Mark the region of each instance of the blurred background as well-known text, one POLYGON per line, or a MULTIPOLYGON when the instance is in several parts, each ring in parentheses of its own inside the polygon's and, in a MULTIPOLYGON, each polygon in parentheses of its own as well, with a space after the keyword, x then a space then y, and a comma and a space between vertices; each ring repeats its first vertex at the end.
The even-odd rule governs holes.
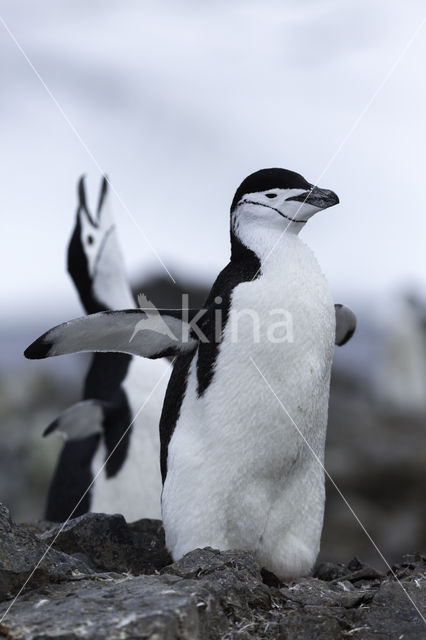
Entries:
MULTIPOLYGON (((65 251, 74 222, 77 177, 86 172, 89 197, 94 205, 102 170, 108 174, 121 199, 113 196, 114 211, 131 283, 158 304, 175 304, 180 291, 190 291, 194 306, 228 260, 228 215, 233 193, 244 176, 262 167, 279 166, 300 172, 309 180, 339 193, 341 205, 313 218, 302 234, 316 254, 337 300, 350 306, 358 316, 358 330, 349 345, 336 350, 331 393, 326 468, 386 557, 392 561, 407 553, 426 550, 426 275, 424 183, 426 164, 426 89, 423 80, 426 48, 423 1, 253 0, 208 3, 159 1, 3 0, 0 6, 0 63, 2 86, 0 97, 0 206, 3 224, 0 242, 2 312, 0 319, 0 498, 19 522, 42 517, 47 486, 61 441, 41 438, 42 429, 61 411, 79 398, 87 361, 86 355, 30 363, 22 357, 23 349, 47 328, 82 313, 65 265, 65 251), (172 282, 157 255, 177 282, 172 282)), ((321 560, 346 560, 355 555, 380 567, 381 560, 334 487, 328 487, 321 560)))

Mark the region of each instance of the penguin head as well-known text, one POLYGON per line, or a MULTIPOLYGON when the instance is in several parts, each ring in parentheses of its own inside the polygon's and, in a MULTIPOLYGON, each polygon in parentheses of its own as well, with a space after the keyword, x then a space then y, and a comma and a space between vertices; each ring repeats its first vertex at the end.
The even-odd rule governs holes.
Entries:
MULTIPOLYGON (((88 208, 85 188, 84 175, 78 182, 78 205, 74 230, 68 248, 68 271, 72 278, 86 311, 90 313, 109 308, 108 300, 102 300, 103 295, 99 295, 100 281, 104 279, 105 271, 112 268, 121 260, 115 226, 108 205, 108 183, 105 175, 102 180, 96 213, 94 216, 88 208)), ((107 294, 107 286, 103 287, 107 294)))
POLYGON ((319 211, 339 203, 339 199, 335 193, 329 190, 321 189, 307 182, 300 174, 280 168, 261 169, 248 176, 237 189, 231 207, 231 231, 245 241, 241 236, 244 229, 250 228, 250 235, 261 233, 267 229, 281 233, 285 230, 291 233, 298 233, 312 216, 319 211))

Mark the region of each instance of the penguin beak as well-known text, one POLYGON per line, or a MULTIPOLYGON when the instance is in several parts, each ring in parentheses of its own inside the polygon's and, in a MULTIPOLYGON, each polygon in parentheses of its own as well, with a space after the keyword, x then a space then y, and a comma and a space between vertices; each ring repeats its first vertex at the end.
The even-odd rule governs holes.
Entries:
POLYGON ((339 198, 333 191, 319 188, 314 185, 311 190, 296 196, 290 197, 285 201, 299 201, 305 204, 309 204, 319 209, 326 209, 339 203, 339 198))
POLYGON ((77 213, 78 216, 84 216, 91 226, 96 228, 98 225, 91 215, 88 208, 87 204, 85 184, 85 175, 82 175, 79 181, 78 185, 78 189, 79 207, 77 213))
POLYGON ((101 217, 102 211, 106 196, 107 196, 108 192, 108 178, 105 174, 102 179, 101 187, 99 197, 97 209, 97 220, 98 226, 100 225, 101 221, 101 217))

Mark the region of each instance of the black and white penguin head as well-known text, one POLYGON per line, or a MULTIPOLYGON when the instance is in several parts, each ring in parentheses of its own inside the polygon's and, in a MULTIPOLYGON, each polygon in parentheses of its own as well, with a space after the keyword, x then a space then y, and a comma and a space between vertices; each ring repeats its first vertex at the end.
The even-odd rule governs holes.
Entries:
POLYGON ((337 204, 339 200, 336 194, 330 190, 320 189, 306 181, 300 174, 280 168, 261 169, 248 176, 237 189, 231 207, 231 232, 235 234, 246 244, 244 236, 256 235, 271 231, 281 233, 285 230, 291 233, 298 233, 307 221, 317 212, 337 204))
POLYGON ((126 288, 123 262, 118 242, 115 225, 110 211, 108 193, 108 183, 105 176, 102 180, 96 214, 91 213, 87 203, 84 176, 78 182, 78 204, 76 222, 68 248, 68 270, 78 291, 79 295, 84 307, 88 313, 114 308, 118 305, 128 304, 128 299, 123 293, 123 287, 126 288))

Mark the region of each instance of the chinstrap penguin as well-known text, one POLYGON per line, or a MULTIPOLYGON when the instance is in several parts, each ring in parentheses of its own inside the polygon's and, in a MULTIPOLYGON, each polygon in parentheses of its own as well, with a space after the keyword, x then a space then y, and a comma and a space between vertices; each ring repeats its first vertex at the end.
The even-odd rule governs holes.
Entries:
POLYGON ((250 175, 237 190, 231 206, 231 261, 219 275, 211 291, 205 307, 211 310, 202 327, 209 339, 190 354, 182 356, 176 364, 166 396, 161 422, 163 486, 162 509, 167 546, 175 560, 194 548, 209 546, 221 549, 241 548, 252 551, 261 565, 283 579, 289 579, 309 573, 318 555, 324 508, 324 472, 287 415, 259 375, 258 368, 275 392, 319 459, 323 462, 333 346, 336 338, 335 311, 330 290, 313 254, 297 235, 312 215, 339 202, 334 192, 316 188, 299 175, 285 170, 269 169, 250 175), (293 334, 288 341, 276 342, 270 339, 273 316, 280 308, 290 314, 293 334), (214 339, 218 301, 221 307, 222 327, 220 343, 214 339), (257 341, 253 332, 253 316, 260 320, 257 341), (238 321, 238 337, 232 336, 235 317, 238 321))
POLYGON ((209 546, 221 549, 239 548, 253 551, 261 565, 284 580, 309 573, 318 555, 324 508, 324 481, 323 462, 333 346, 349 339, 355 327, 355 316, 342 305, 334 307, 329 287, 312 252, 297 235, 312 215, 339 202, 335 193, 312 186, 298 173, 280 169, 265 169, 246 178, 237 190, 231 206, 231 260, 216 280, 206 302, 204 315, 198 324, 206 340, 191 325, 165 312, 162 318, 176 338, 172 339, 163 331, 133 330, 145 318, 142 311, 105 312, 77 319, 48 331, 27 349, 26 357, 39 358, 78 351, 118 351, 156 358, 173 352, 178 355, 168 387, 160 423, 161 463, 163 478, 162 512, 167 546, 175 561, 194 548, 209 546), (279 340, 271 329, 277 311, 284 311, 291 320, 292 335, 279 340), (259 371, 273 388, 286 412, 260 376, 259 371), (254 336, 253 323, 258 318, 258 330, 254 336), (302 438, 291 420, 298 425, 302 438), (238 337, 233 333, 237 323, 238 337), (315 455, 306 445, 306 438, 315 455))
MULTIPOLYGON (((45 518, 54 521, 64 521, 76 507, 73 517, 89 511, 123 514, 129 521, 144 517, 160 518, 161 480, 159 465, 159 444, 158 425, 170 368, 166 361, 151 362, 120 353, 95 353, 93 357, 84 383, 83 400, 64 411, 45 431, 45 435, 55 432, 62 434, 66 440, 55 469, 49 490, 45 518), (139 416, 134 417, 158 380, 162 380, 139 416), (93 485, 88 493, 81 499, 93 480, 93 485), (106 465, 98 476, 98 471, 107 459, 106 465)), ((106 177, 102 181, 96 215, 90 214, 83 176, 78 183, 78 205, 75 225, 68 248, 68 270, 87 314, 114 308, 134 306, 134 301, 126 276, 115 225, 111 214, 106 177)))

